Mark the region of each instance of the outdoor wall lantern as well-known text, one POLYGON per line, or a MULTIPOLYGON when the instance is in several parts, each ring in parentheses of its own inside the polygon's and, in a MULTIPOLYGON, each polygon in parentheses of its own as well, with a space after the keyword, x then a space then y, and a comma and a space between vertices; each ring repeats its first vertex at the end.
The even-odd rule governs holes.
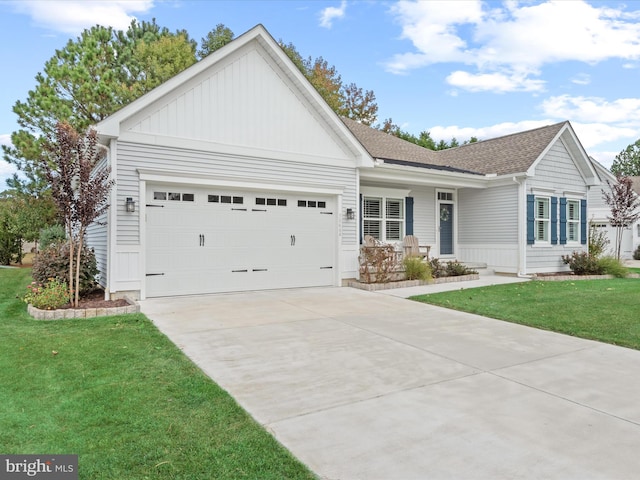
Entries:
POLYGON ((135 212, 135 203, 132 197, 128 197, 127 196, 125 206, 126 204, 126 212, 132 213, 135 212))
POLYGON ((346 218, 349 220, 353 220, 355 217, 355 213, 353 209, 351 208, 347 208, 346 213, 346 218))

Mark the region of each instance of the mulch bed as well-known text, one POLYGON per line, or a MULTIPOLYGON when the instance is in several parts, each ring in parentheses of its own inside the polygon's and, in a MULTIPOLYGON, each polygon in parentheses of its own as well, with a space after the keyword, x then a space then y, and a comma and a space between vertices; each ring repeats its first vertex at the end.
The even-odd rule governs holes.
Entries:
MULTIPOLYGON (((93 308, 107 308, 128 306, 129 304, 126 300, 122 299, 110 300, 105 300, 103 295, 105 295, 103 290, 96 290, 88 294, 81 296, 79 301, 78 308, 82 309, 93 308)), ((58 308, 62 309, 76 308, 71 303, 58 308)))

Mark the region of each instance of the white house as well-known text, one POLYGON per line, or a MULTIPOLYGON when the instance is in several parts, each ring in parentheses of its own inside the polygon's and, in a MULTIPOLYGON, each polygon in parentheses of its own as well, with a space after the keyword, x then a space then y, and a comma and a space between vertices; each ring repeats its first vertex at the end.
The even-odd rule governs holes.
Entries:
MULTIPOLYGON (((609 218, 611 215, 611 209, 606 203, 603 196, 604 192, 611 193, 610 185, 616 184, 616 177, 610 171, 593 159, 592 161, 601 183, 590 190, 588 201, 590 206, 589 211, 589 221, 594 227, 605 231, 610 243, 607 253, 613 255, 615 251, 616 233, 616 228, 611 226, 609 218)), ((622 237, 620 254, 622 259, 631 259, 635 248, 640 242, 640 220, 622 230, 622 237)))
POLYGON ((497 271, 524 274, 563 270, 561 255, 586 248, 587 198, 591 187, 601 183, 592 164, 568 122, 438 152, 434 152, 338 116, 327 105, 261 24, 95 126, 109 152, 106 160, 116 181, 104 226, 93 225, 87 242, 95 249, 106 294, 111 297, 127 295, 144 297, 341 284, 343 279, 357 277, 359 247, 364 233, 388 242, 401 242, 404 235, 413 234, 432 247, 431 256, 483 263, 497 271))

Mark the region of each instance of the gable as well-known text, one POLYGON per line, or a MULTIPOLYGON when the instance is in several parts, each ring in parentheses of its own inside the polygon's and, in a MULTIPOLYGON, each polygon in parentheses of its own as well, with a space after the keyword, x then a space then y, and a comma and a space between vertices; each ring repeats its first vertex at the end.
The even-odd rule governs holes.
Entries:
POLYGON ((564 142, 560 138, 552 143, 536 164, 530 173, 533 176, 527 182, 531 186, 543 188, 552 188, 559 191, 564 190, 582 192, 586 192, 587 184, 581 172, 564 142))
POLYGON ((288 159, 305 162, 326 162, 344 165, 367 165, 373 163, 367 153, 269 35, 261 25, 253 29, 117 112, 96 127, 102 139, 114 138, 142 143, 220 152, 225 154, 255 156, 263 158, 288 159))

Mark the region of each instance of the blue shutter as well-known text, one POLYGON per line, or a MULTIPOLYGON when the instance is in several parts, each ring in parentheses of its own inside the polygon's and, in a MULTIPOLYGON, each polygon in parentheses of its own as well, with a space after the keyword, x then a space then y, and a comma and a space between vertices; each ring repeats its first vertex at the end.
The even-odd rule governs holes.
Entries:
POLYGON ((527 194, 527 244, 534 244, 535 238, 535 227, 535 196, 531 194, 527 194))
POLYGON ((551 197, 550 212, 551 239, 551 244, 558 244, 558 223, 557 225, 558 218, 557 213, 558 197, 551 197))
POLYGON ((582 199, 580 202, 581 209, 580 213, 581 217, 581 244, 587 244, 587 200, 582 199))
POLYGON ((359 196, 359 224, 358 228, 359 232, 360 242, 361 246, 363 243, 363 196, 361 193, 359 196))
POLYGON ((560 244, 566 244, 567 242, 567 200, 566 198, 562 197, 560 200, 560 244))
POLYGON ((405 200, 406 210, 406 214, 405 225, 406 235, 413 235, 413 230, 414 222, 413 218, 414 214, 413 212, 414 208, 414 197, 406 197, 405 200))

